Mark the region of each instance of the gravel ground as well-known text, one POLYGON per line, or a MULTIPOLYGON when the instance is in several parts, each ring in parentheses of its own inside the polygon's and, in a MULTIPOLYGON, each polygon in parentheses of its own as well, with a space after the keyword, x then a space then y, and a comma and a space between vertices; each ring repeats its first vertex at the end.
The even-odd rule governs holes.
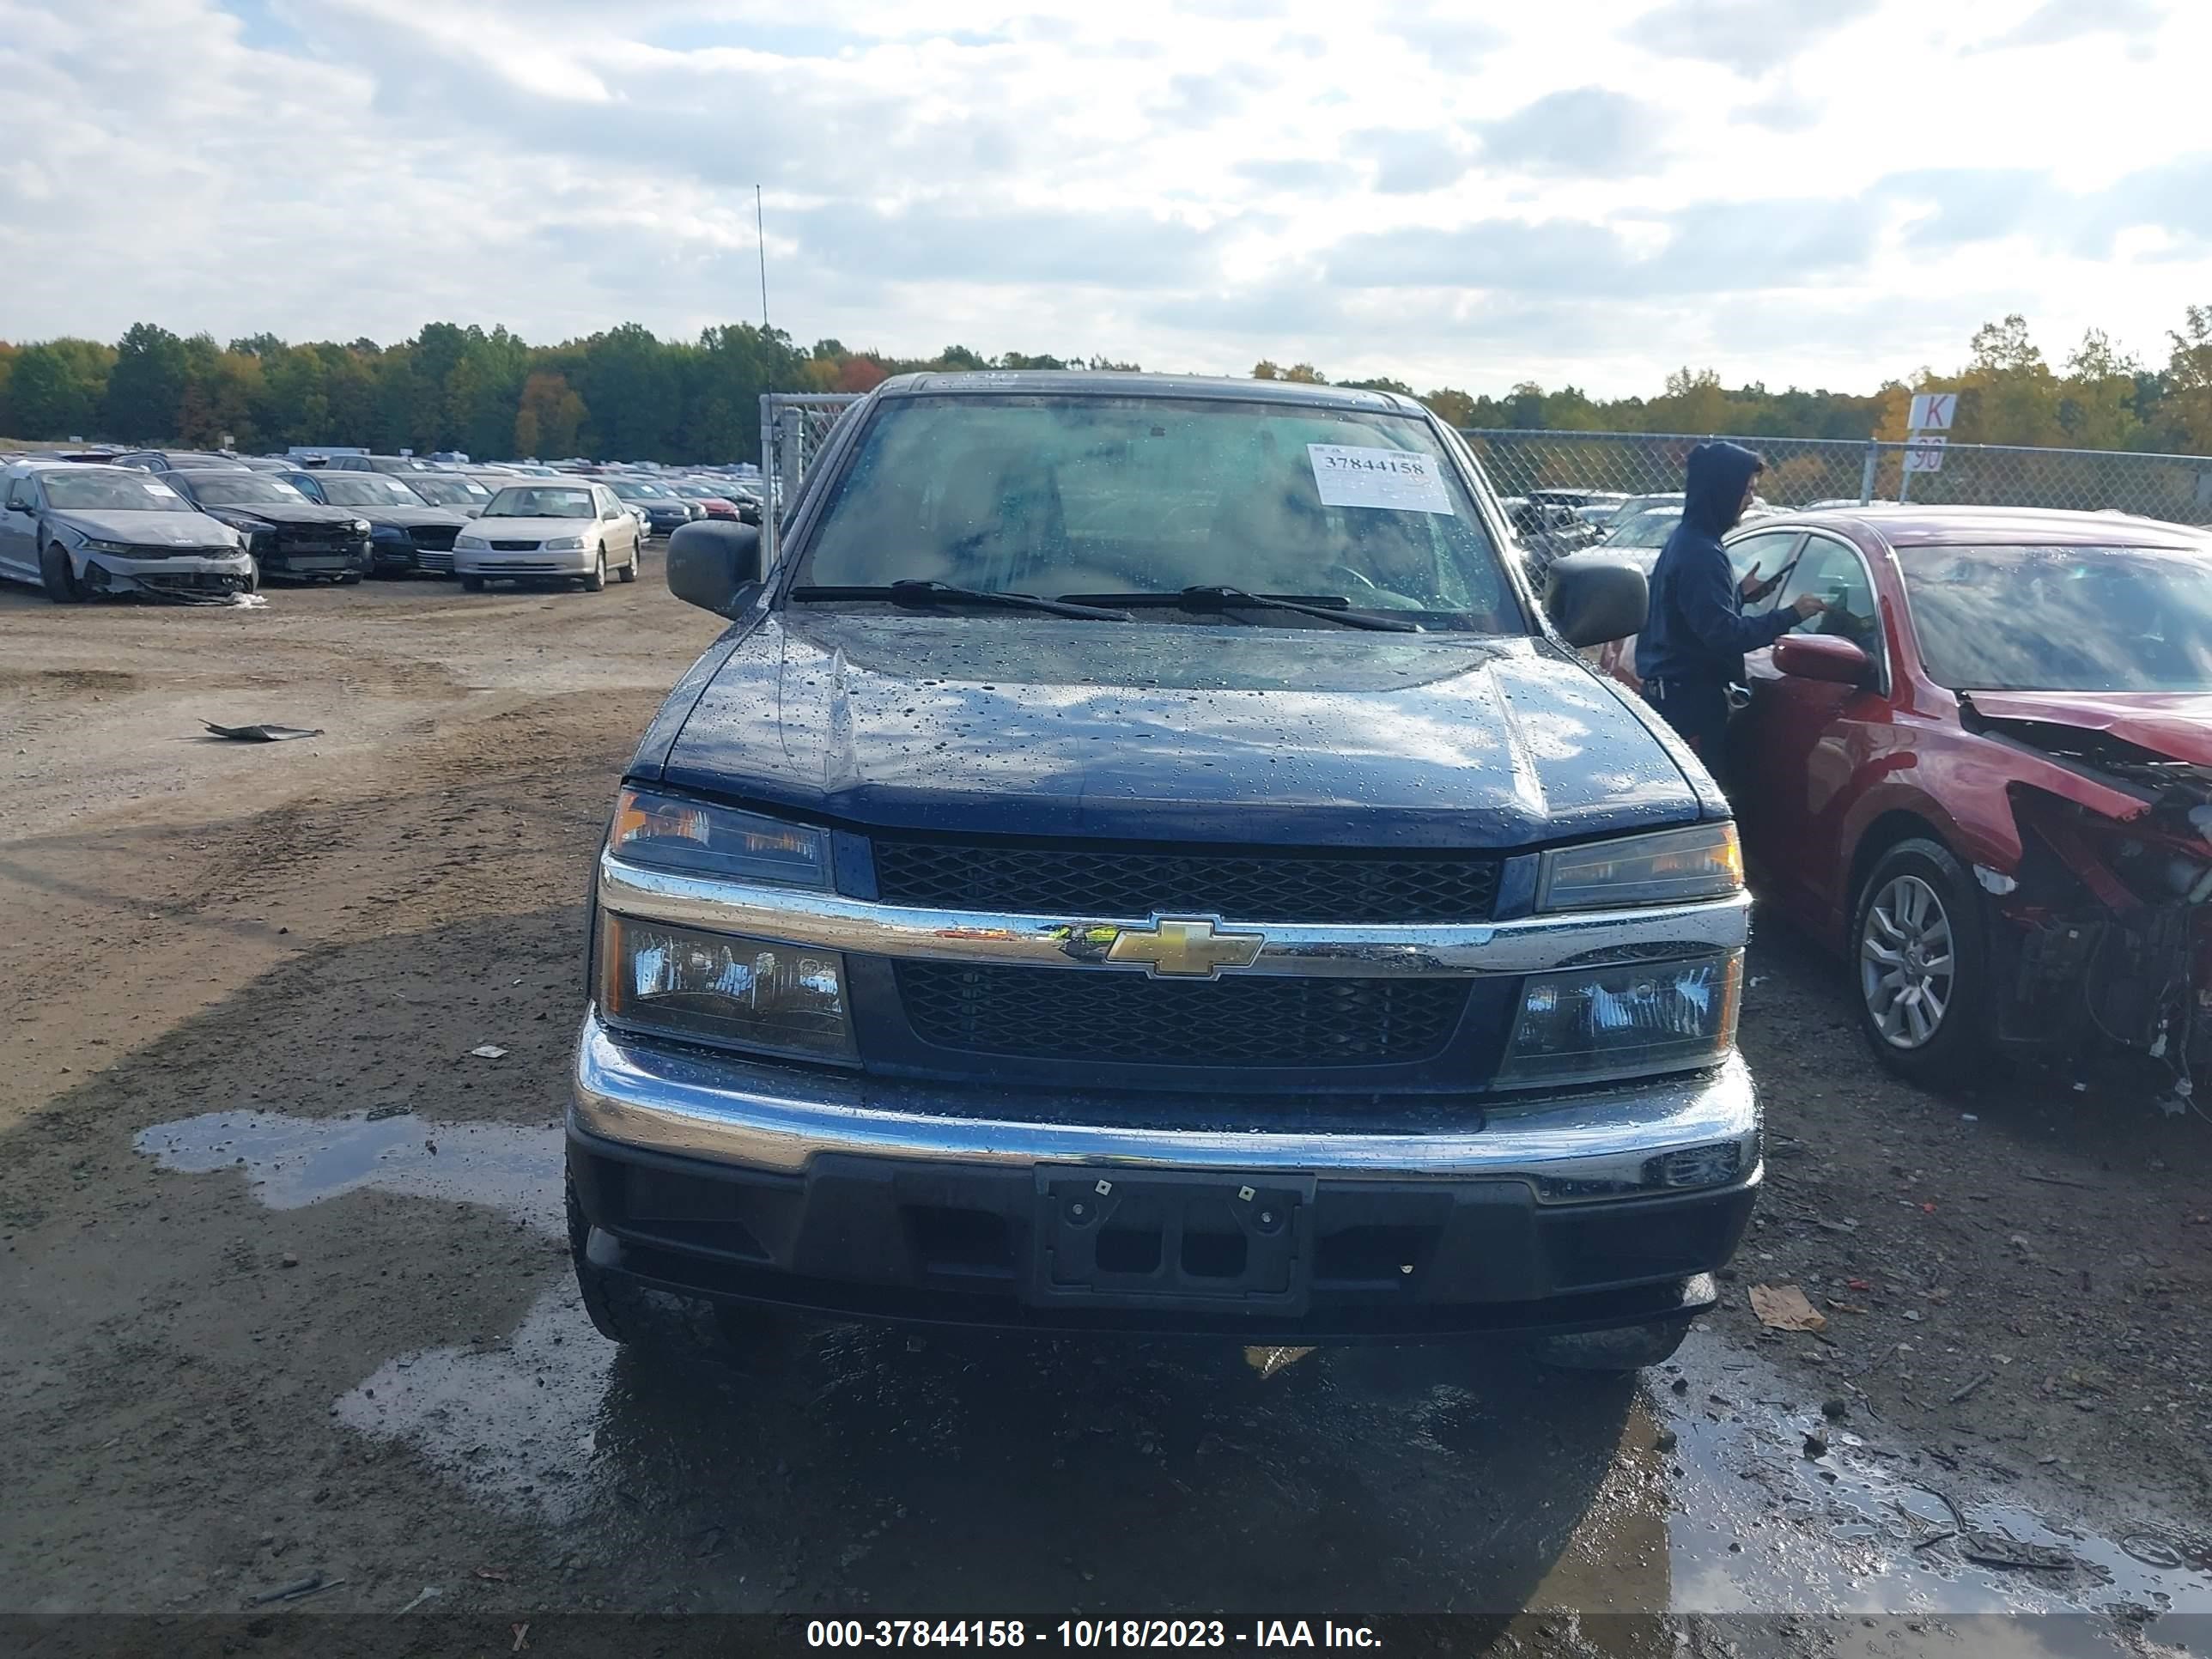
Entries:
POLYGON ((1335 1607, 1483 1613, 1528 1650, 1631 1650, 1557 1613, 1779 1614, 1749 1647, 1790 1652, 1978 1650, 1974 1614, 2050 1613, 2052 1651, 2145 1651, 2212 1608, 2209 1123, 2111 1080, 2025 1077, 1950 1098, 1891 1082, 1853 1029, 1838 969, 1776 928, 1756 940, 1743 1038, 1771 1105, 1770 1182, 1726 1302, 1669 1373, 1570 1386, 1463 1348, 1291 1353, 823 1329, 732 1364, 642 1362, 598 1341, 575 1305, 554 1221, 564 1065, 580 999, 580 895, 620 766, 660 695, 716 628, 665 594, 655 557, 635 587, 471 596, 433 582, 274 592, 261 611, 54 606, 0 594, 0 981, 16 987, 0 1041, 0 1614, 234 1613, 260 1591, 318 1573, 336 1583, 300 1608, 540 1617, 556 1610, 1130 1613, 1335 1607), (1819 1335, 1765 1331, 1747 1306, 1753 1283, 1796 1284, 1829 1321, 1819 1335), (1984 1530, 2045 1541, 2063 1559, 2022 1571, 1966 1559, 1984 1530), (265 747, 204 739, 200 720, 322 726, 321 738, 265 747))

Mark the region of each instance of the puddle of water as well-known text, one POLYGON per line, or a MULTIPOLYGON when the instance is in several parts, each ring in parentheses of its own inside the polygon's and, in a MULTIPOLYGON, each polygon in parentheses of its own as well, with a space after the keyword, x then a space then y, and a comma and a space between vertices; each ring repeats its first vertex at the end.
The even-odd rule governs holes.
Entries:
POLYGON ((486 1206, 556 1233, 562 1228, 558 1128, 493 1123, 433 1123, 410 1114, 373 1119, 356 1113, 331 1120, 231 1110, 208 1114, 148 1128, 137 1136, 135 1146, 168 1170, 205 1174, 235 1168, 244 1172, 257 1199, 276 1209, 295 1208, 362 1188, 486 1206))
POLYGON ((1676 1611, 1720 1613, 1815 1606, 1847 1613, 2017 1613, 2132 1607, 2160 1615, 2212 1615, 2212 1575, 2181 1563, 2161 1568, 2132 1556, 2117 1539, 2057 1527, 2022 1504, 1959 1500, 1949 1476, 1911 1453, 1888 1455, 1879 1431, 1823 1423, 1816 1397, 1763 1362, 1700 1332, 1678 1358, 1687 1392, 1658 1391, 1658 1419, 1675 1431, 1679 1444, 1662 1462, 1681 1469, 1669 1529, 1676 1611), (2061 1571, 1990 1567, 1962 1559, 1960 1538, 1936 1539, 1964 1528, 2064 1549, 2078 1565, 2061 1571), (1818 1459, 1804 1455, 1807 1431, 1824 1430, 1830 1449, 1818 1459))
POLYGON ((475 1497, 512 1512, 532 1513, 554 1526, 579 1522, 599 1496, 586 1477, 617 1352, 591 1328, 567 1280, 539 1298, 507 1342, 495 1348, 443 1347, 389 1360, 333 1407, 338 1421, 374 1438, 410 1443, 475 1497))
MULTIPOLYGON (((1969 1502, 1914 1449, 1887 1456, 1878 1422, 1824 1425, 1805 1386, 1701 1331, 1677 1361, 1686 1392, 1552 1377, 1461 1350, 1238 1350, 838 1329, 793 1337, 735 1372, 613 1348, 591 1330, 565 1273, 498 1346, 434 1348, 390 1359, 333 1406, 337 1423, 420 1455, 477 1501, 544 1523, 704 1608, 761 1610, 805 1578, 942 1603, 972 1563, 1024 1563, 1022 1590, 1079 1606, 1089 1591, 1060 1581, 1036 1540, 1069 1547, 1132 1588, 1236 1602, 1339 1591, 1380 1605, 1468 1610, 1635 1608, 1718 1616, 1794 1610, 1841 1617, 1838 1641, 1880 1649, 1892 1618, 1942 1620, 1949 1650, 2088 1655, 2136 1650, 2113 1620, 2017 1616, 2138 1607, 2144 1635, 2193 1644, 2212 1609, 2212 1575, 2160 1550, 2161 1528, 2126 1537, 2065 1529, 2020 1503, 1969 1502), (1958 1540, 1926 1540, 1965 1526, 2069 1552, 2067 1570, 2004 1570, 1962 1560, 1958 1540), (1827 1454, 1804 1456, 1805 1431, 1826 1426, 1827 1454), (1668 1454, 1649 1450, 1662 1425, 1678 1437, 1668 1454)), ((258 1200, 287 1209, 366 1188, 489 1206, 554 1233, 561 1228, 558 1128, 227 1111, 145 1130, 138 1149, 178 1171, 241 1171, 258 1200)))

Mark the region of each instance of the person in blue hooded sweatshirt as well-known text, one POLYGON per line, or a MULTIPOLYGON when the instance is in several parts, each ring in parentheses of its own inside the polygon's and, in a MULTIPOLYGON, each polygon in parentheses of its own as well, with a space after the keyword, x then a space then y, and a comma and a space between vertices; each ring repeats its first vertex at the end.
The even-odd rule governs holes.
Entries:
POLYGON ((1790 628, 1826 609, 1821 599, 1808 594, 1765 617, 1746 617, 1743 603, 1765 597, 1779 577, 1763 581, 1756 567, 1738 584, 1721 538, 1735 526, 1752 501, 1765 462, 1756 452, 1727 441, 1699 443, 1687 456, 1683 517, 1663 546, 1651 575, 1648 617, 1636 645, 1636 669, 1646 697, 1711 770, 1718 771, 1728 714, 1728 687, 1742 680, 1744 654, 1769 646, 1790 628))

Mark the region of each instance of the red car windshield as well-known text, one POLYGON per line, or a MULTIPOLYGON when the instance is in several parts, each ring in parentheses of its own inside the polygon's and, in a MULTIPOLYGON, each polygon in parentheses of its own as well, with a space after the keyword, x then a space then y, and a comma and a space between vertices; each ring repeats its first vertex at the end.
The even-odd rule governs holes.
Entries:
POLYGON ((1956 546, 1902 550, 1899 562, 1923 665, 1933 681, 1952 690, 2212 692, 2212 547, 2202 555, 2177 550, 2075 546, 1956 546))

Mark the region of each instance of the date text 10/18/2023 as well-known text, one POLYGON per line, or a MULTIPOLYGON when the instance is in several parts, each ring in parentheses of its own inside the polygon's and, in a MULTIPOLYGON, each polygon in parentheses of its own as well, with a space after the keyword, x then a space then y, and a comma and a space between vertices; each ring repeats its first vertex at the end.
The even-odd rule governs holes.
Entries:
POLYGON ((806 1625, 806 1644, 811 1648, 970 1647, 1017 1649, 1030 1645, 1080 1650, 1103 1649, 1380 1649, 1382 1640, 1370 1626, 1300 1620, 1260 1620, 1233 1626, 1223 1620, 1084 1620, 1033 1625, 1020 1620, 815 1620, 806 1625))

